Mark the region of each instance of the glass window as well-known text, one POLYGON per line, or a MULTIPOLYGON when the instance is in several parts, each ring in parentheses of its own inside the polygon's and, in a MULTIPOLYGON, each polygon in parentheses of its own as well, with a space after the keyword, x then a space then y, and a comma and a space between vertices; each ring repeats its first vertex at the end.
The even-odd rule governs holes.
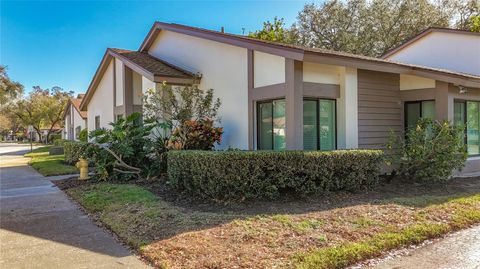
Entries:
POLYGON ((100 116, 95 116, 95 129, 100 129, 100 116))
POLYGON ((303 118, 304 124, 303 128, 304 132, 304 150, 332 150, 336 148, 336 137, 335 100, 322 100, 304 100, 304 105, 303 109, 304 113, 303 118))
POLYGON ((79 139, 79 135, 81 131, 81 126, 77 126, 75 129, 75 139, 79 139))
POLYGON ((320 150, 334 150, 336 147, 336 121, 335 117, 336 113, 335 114, 336 109, 334 100, 319 100, 320 108, 320 115, 319 119, 320 129, 320 150))
POLYGON ((466 101, 466 117, 467 121, 466 124, 467 150, 469 155, 476 155, 480 154, 480 102, 474 102, 466 101))
POLYGON ((258 125, 257 132, 258 132, 257 139, 257 148, 260 150, 282 150, 286 148, 285 133, 285 100, 275 100, 273 101, 258 103, 257 108, 257 121, 258 125))
POLYGON ((317 100, 304 100, 303 105, 303 126, 304 150, 318 150, 317 139, 318 132, 317 115, 317 100))
POLYGON ((415 128, 417 123, 420 118, 426 118, 435 119, 435 101, 417 101, 413 102, 405 102, 405 125, 406 129, 415 128))

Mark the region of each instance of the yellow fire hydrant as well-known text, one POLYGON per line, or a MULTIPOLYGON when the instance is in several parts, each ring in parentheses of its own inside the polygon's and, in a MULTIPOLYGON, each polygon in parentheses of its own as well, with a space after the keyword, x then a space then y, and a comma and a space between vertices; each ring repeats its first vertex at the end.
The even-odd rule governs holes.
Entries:
POLYGON ((87 160, 83 158, 79 158, 79 160, 76 164, 76 166, 80 171, 80 175, 79 179, 82 180, 86 180, 90 178, 88 175, 89 170, 88 169, 88 162, 87 160))

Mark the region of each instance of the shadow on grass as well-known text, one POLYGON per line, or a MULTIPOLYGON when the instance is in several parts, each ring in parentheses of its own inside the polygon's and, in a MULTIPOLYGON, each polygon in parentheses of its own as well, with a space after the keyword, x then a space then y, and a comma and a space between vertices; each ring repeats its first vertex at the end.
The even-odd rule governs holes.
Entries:
MULTIPOLYGON (((95 217, 121 237, 129 244, 137 248, 155 241, 167 239, 183 233, 208 229, 234 221, 273 217, 294 228, 302 229, 312 223, 303 221, 298 223, 288 222, 292 215, 314 213, 361 205, 387 205, 391 204, 410 207, 420 208, 443 203, 455 198, 466 197, 480 192, 480 178, 470 178, 468 179, 454 179, 445 185, 427 186, 399 183, 383 183, 373 190, 354 193, 339 192, 303 199, 292 197, 285 197, 277 201, 249 201, 239 204, 223 205, 199 199, 193 199, 187 195, 179 194, 168 188, 160 182, 146 184, 90 183, 81 182, 80 186, 74 184, 70 187, 67 180, 56 183, 90 212, 94 212, 95 217), (289 215, 284 221, 281 215, 289 215)), ((368 224, 370 220, 366 218, 363 222, 368 224)))

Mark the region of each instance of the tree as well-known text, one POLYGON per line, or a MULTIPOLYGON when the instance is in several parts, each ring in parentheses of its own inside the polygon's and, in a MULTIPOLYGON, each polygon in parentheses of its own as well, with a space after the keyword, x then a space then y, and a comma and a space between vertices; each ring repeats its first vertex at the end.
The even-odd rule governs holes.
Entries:
POLYGON ((42 134, 41 129, 44 128, 48 129, 46 138, 46 142, 49 142, 51 133, 55 127, 59 127, 63 125, 63 112, 70 97, 71 98, 73 93, 65 91, 59 87, 52 87, 52 89, 43 89, 38 86, 34 86, 33 89, 26 98, 17 101, 9 106, 9 110, 18 118, 24 127, 31 125, 37 133, 40 139, 42 140, 42 134))
POLYGON ((473 32, 480 32, 480 15, 476 16, 472 16, 470 19, 470 30, 473 32))
POLYGON ((73 92, 68 92, 57 86, 53 87, 50 89, 43 89, 38 86, 34 86, 33 90, 30 94, 30 101, 42 118, 41 123, 42 127, 48 128, 46 139, 46 142, 49 142, 51 133, 55 127, 59 127, 63 126, 63 113, 67 104, 69 99, 72 98, 73 92))
POLYGON ((461 29, 469 29, 471 17, 478 14, 480 8, 477 0, 370 0, 349 0, 345 1, 331 0, 319 5, 307 3, 299 13, 296 22, 288 29, 284 27, 283 21, 277 20, 272 23, 266 22, 263 29, 251 35, 253 37, 270 40, 277 35, 281 37, 283 33, 288 33, 287 38, 274 40, 310 47, 335 50, 376 57, 380 56, 394 47, 399 45, 407 39, 430 27, 453 27, 461 29))
POLYGON ((268 21, 263 23, 263 29, 255 32, 250 32, 248 36, 251 37, 260 39, 265 40, 286 43, 293 43, 296 37, 292 36, 293 32, 285 28, 284 18, 279 19, 275 17, 273 22, 268 21))
POLYGON ((6 71, 6 67, 1 65, 0 66, 0 106, 4 105, 13 99, 17 98, 21 96, 23 92, 23 85, 17 82, 12 81, 8 76, 6 71))

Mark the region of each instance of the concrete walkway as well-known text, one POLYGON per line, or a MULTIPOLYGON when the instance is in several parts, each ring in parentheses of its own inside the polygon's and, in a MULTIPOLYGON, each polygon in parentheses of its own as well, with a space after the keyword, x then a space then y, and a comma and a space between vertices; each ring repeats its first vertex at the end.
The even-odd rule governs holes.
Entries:
POLYGON ((66 195, 52 184, 49 179, 42 176, 27 165, 28 158, 23 158, 22 154, 29 150, 29 146, 10 144, 0 144, 0 268, 150 268, 132 254, 109 234, 97 226, 73 203, 68 199, 66 195))
POLYGON ((476 226, 449 235, 445 238, 415 250, 405 256, 403 256, 382 262, 375 266, 367 267, 374 269, 413 269, 417 268, 422 269, 452 269, 456 268, 460 269, 480 269, 480 226, 476 226))

